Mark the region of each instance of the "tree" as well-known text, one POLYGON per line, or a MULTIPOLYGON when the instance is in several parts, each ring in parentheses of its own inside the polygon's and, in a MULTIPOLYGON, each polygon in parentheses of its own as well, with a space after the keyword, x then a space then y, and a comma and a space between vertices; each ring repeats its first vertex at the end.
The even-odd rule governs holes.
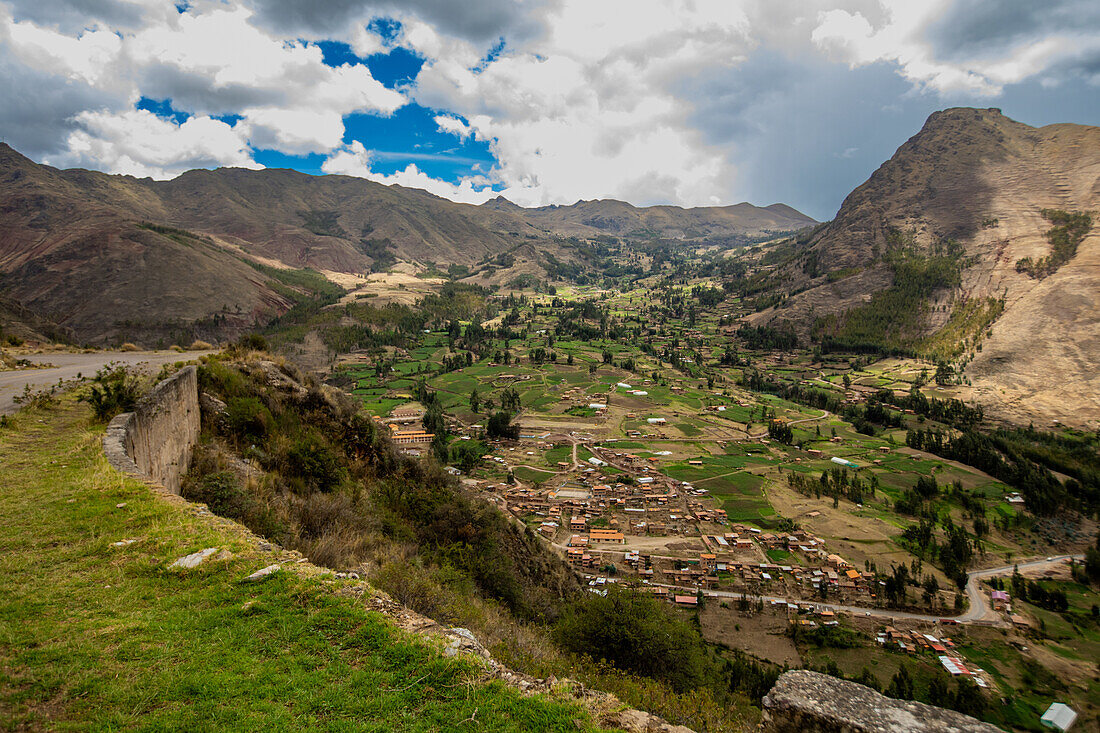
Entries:
POLYGON ((509 412, 503 411, 498 411, 489 418, 487 425, 487 433, 490 438, 498 438, 516 440, 519 436, 519 425, 512 422, 512 416, 509 412))
POLYGON ((451 463, 457 466, 467 474, 473 471, 479 464, 483 456, 488 453, 487 447, 479 441, 471 440, 457 440, 450 446, 450 455, 451 463))
POLYGON ((912 700, 914 695, 914 688, 912 679, 906 665, 903 662, 900 669, 893 677, 885 693, 888 696, 897 699, 908 700, 912 700))
POLYGON ((440 436, 445 435, 446 431, 446 425, 443 413, 442 405, 437 401, 433 401, 428 407, 422 419, 422 422, 425 432, 440 436))
POLYGON ((469 405, 473 413, 477 413, 480 405, 480 397, 477 389, 475 387, 471 392, 469 398, 469 405))
POLYGON ((949 704, 951 697, 949 689, 949 681, 946 675, 942 670, 939 670, 931 676, 928 686, 928 702, 933 706, 943 707, 949 704))
POLYGON ((521 401, 519 393, 513 386, 505 389, 501 395, 501 410, 514 413, 518 412, 521 407, 521 401))

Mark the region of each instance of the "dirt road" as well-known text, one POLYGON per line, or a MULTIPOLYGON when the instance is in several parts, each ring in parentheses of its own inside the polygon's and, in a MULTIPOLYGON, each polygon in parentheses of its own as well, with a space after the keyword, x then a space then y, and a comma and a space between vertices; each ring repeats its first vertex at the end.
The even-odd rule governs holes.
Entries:
POLYGON ((69 381, 84 377, 92 377, 102 367, 113 362, 148 371, 154 371, 164 364, 193 359, 208 352, 143 351, 138 352, 53 353, 28 355, 19 357, 38 364, 53 364, 50 368, 7 371, 0 372, 0 414, 11 414, 20 407, 12 399, 22 394, 28 384, 33 391, 56 385, 60 380, 69 381))

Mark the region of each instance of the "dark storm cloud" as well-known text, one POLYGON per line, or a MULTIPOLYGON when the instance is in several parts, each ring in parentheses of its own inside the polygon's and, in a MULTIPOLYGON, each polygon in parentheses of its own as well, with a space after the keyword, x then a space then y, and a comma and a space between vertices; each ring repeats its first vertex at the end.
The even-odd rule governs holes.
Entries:
POLYGON ((119 0, 8 0, 7 4, 11 9, 14 21, 30 21, 40 26, 55 28, 66 33, 76 33, 99 22, 116 30, 130 30, 141 26, 146 16, 145 9, 136 4, 119 0))
POLYGON ((935 97, 910 93, 910 87, 889 64, 876 64, 852 70, 842 64, 822 62, 819 57, 787 54, 771 49, 758 49, 735 73, 703 72, 689 83, 683 96, 692 103, 691 125, 700 130, 709 144, 730 147, 738 168, 738 178, 729 194, 732 200, 746 199, 756 204, 787 203, 820 220, 831 219, 845 196, 868 177, 903 142, 918 130, 928 114, 940 103, 935 97))
POLYGON ((1100 33, 1100 3, 1095 0, 964 0, 954 4, 942 17, 928 27, 926 35, 939 59, 948 60, 972 58, 1001 53, 1020 43, 1055 33, 1079 34, 1100 33))
POLYGON ((257 22, 282 32, 299 32, 306 30, 316 34, 330 33, 342 29, 352 22, 371 17, 388 17, 411 14, 430 24, 439 32, 479 43, 490 43, 499 38, 523 37, 538 31, 546 6, 552 4, 545 0, 518 2, 511 0, 479 0, 475 2, 459 2, 455 0, 322 0, 252 0, 257 12, 257 22))
POLYGON ((68 135, 78 127, 73 117, 83 111, 125 104, 125 97, 108 93, 77 81, 27 67, 4 50, 0 43, 0 98, 7 101, 0 105, 0 138, 22 153, 36 159, 55 153, 66 148, 68 135))

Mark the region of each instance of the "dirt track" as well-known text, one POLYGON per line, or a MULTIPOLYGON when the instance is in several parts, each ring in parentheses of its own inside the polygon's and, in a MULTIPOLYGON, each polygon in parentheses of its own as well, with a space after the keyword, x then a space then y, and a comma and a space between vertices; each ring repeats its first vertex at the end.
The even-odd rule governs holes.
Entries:
POLYGON ((28 384, 34 391, 58 384, 58 380, 69 381, 84 377, 92 377, 102 367, 113 362, 150 371, 157 369, 164 364, 193 359, 208 352, 143 351, 136 352, 54 353, 18 356, 33 363, 55 365, 49 368, 8 371, 0 372, 0 414, 11 414, 19 408, 13 399, 22 394, 28 384))

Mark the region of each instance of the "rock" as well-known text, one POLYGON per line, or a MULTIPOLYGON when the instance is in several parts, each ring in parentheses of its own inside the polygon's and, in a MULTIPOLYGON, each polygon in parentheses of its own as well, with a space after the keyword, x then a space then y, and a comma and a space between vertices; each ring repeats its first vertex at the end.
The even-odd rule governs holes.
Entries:
POLYGON ((928 733, 947 731, 954 733, 996 733, 1001 729, 960 713, 916 702, 897 700, 886 697, 865 686, 806 670, 793 670, 782 674, 763 701, 764 711, 760 729, 768 733, 801 733, 808 730, 817 733, 928 733))
POLYGON ((207 548, 202 550, 180 558, 173 562, 169 567, 172 568, 191 569, 196 567, 218 553, 218 548, 207 548))
POLYGON ((251 574, 244 580, 249 581, 257 581, 273 574, 281 569, 281 566, 277 564, 273 564, 251 574))
POLYGON ((127 502, 122 502, 117 504, 116 503, 116 508, 120 509, 125 507, 127 506, 127 502))
POLYGON ((139 540, 133 539, 126 539, 111 543, 111 547, 124 547, 137 542, 139 540))
POLYGON ((477 644, 478 642, 475 636, 467 629, 459 627, 451 627, 450 632, 464 638, 472 643, 477 644))
POLYGON ((227 404, 218 398, 206 392, 202 392, 199 399, 201 409, 210 415, 223 416, 227 414, 227 404))

